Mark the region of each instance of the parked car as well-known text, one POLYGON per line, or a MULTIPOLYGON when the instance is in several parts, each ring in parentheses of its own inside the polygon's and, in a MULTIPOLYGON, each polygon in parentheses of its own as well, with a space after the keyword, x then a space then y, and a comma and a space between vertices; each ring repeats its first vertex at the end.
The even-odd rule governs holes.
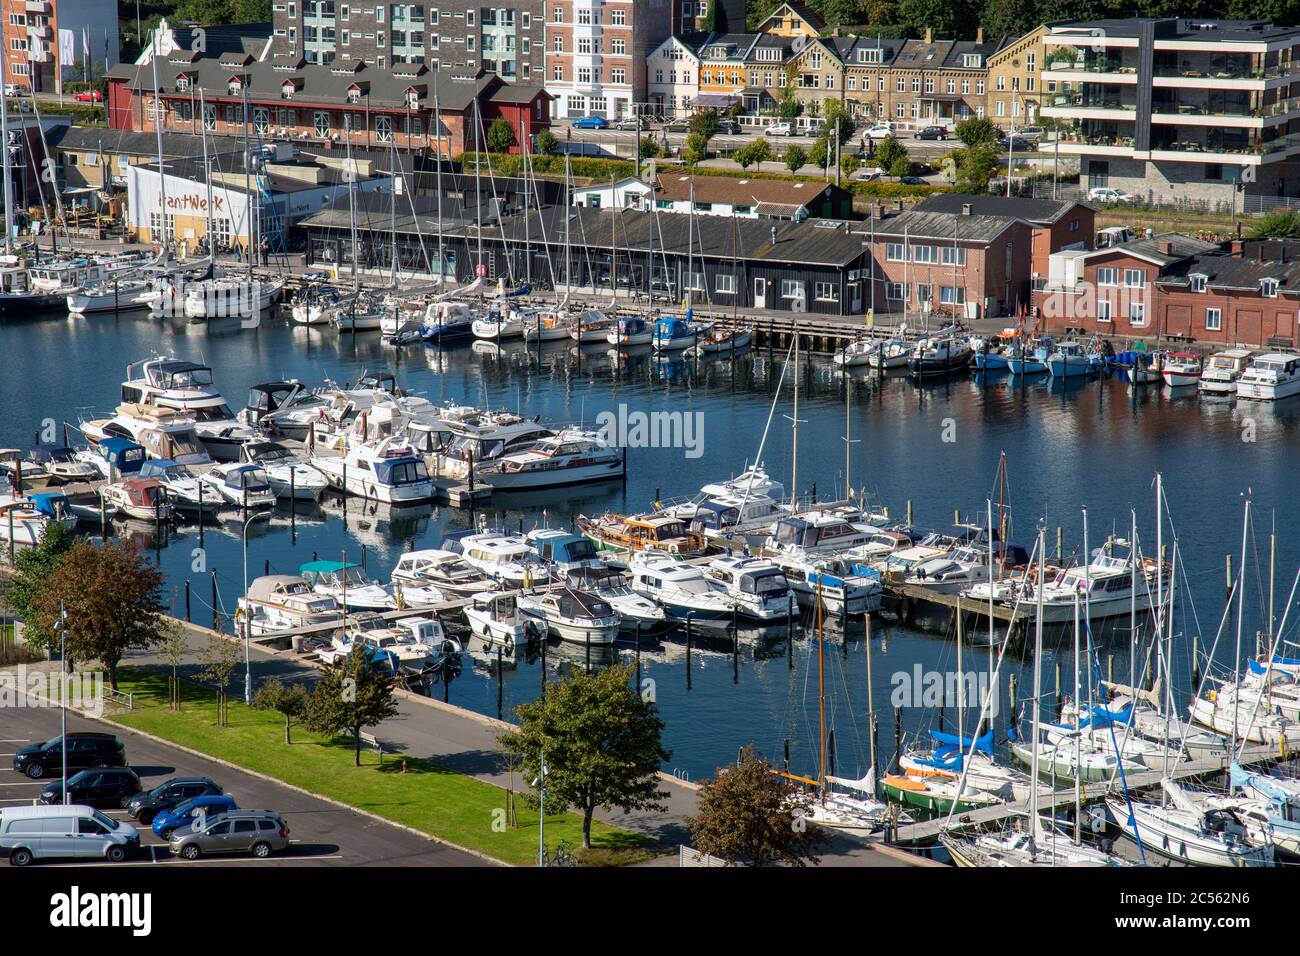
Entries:
POLYGON ((123 821, 116 821, 89 806, 80 804, 60 805, 51 806, 9 807, 0 812, 0 855, 7 855, 11 866, 28 866, 35 860, 68 857, 74 858, 105 859, 111 862, 121 862, 140 848, 140 834, 135 827, 123 821))
POLYGON ((233 797, 226 795, 208 795, 191 798, 156 814, 152 824, 153 833, 163 839, 169 839, 175 830, 191 825, 198 817, 209 817, 222 814, 238 808, 233 797))
POLYGON ((6 97, 24 97, 29 95, 29 87, 17 84, 6 84, 4 90, 6 97))
POLYGON ((717 128, 717 133, 725 135, 739 135, 743 133, 742 127, 735 120, 729 119, 723 119, 719 121, 717 128))
POLYGON ((794 135, 794 127, 789 122, 779 122, 770 125, 764 129, 764 134, 770 136, 790 136, 794 135))
POLYGON ((941 126, 930 125, 923 128, 916 135, 916 140, 937 140, 942 141, 947 139, 948 135, 947 129, 941 126))
POLYGON ((138 775, 133 770, 123 767, 82 770, 66 780, 53 781, 42 789, 39 798, 43 804, 63 803, 65 787, 69 797, 68 802, 89 805, 104 808, 125 808, 132 798, 142 790, 138 775))
POLYGON ((613 125, 614 129, 622 131, 634 131, 640 129, 644 130, 649 128, 649 124, 647 119, 643 118, 638 121, 638 117, 634 116, 622 116, 615 121, 613 125))
POLYGON ((1045 132, 1043 128, 1035 126, 1026 126, 1014 131, 1014 135, 1026 139, 1036 141, 1040 139, 1045 132))
POLYGON ((861 167, 853 172, 850 176, 851 180, 867 182, 877 180, 886 175, 886 171, 879 167, 871 166, 861 167))
POLYGON ((907 175, 899 178, 899 183, 903 185, 916 186, 924 186, 929 184, 926 180, 920 177, 907 175))
POLYGON ((684 120, 675 120, 665 124, 661 130, 665 133, 688 133, 690 129, 690 125, 688 121, 684 120))
POLYGON ((1013 135, 1006 141, 1005 148, 1009 151, 1015 152, 1032 151, 1036 151, 1038 147, 1037 141, 1032 139, 1024 138, 1018 135, 1013 135))
POLYGON ((130 816, 144 825, 151 825, 158 813, 172 808, 185 801, 200 796, 223 795, 223 788, 208 777, 177 777, 169 780, 146 792, 138 794, 129 800, 126 808, 130 816))
POLYGON ((571 124, 573 128, 584 129, 602 130, 607 128, 609 124, 604 117, 594 115, 581 117, 574 119, 571 124))
POLYGON ((99 103, 103 101, 103 95, 98 89, 90 89, 77 92, 73 97, 75 101, 85 103, 99 103))
MULTIPOLYGON (((67 734, 68 747, 67 764, 69 771, 95 767, 126 766, 124 745, 112 734, 83 732, 67 734)), ((30 779, 40 779, 49 774, 58 774, 62 772, 62 737, 55 737, 43 743, 20 748, 14 756, 12 766, 15 771, 26 774, 30 779)))
POLYGON ((871 126, 863 133, 863 142, 876 139, 883 139, 889 136, 895 135, 894 127, 892 122, 881 122, 871 126))
POLYGON ((190 861, 206 854, 236 853, 246 852, 260 858, 268 857, 271 853, 282 851, 289 846, 289 829, 286 822, 277 812, 262 810, 237 810, 211 817, 202 822, 178 830, 169 837, 169 852, 190 861))
POLYGON ((1107 187, 1093 187, 1088 190, 1088 200, 1097 202, 1121 204, 1135 202, 1136 197, 1121 190, 1107 187))

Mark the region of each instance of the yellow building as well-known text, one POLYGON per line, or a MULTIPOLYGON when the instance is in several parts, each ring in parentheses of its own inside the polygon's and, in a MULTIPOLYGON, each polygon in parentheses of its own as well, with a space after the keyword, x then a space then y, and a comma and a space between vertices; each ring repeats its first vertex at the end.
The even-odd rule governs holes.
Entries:
POLYGON ((1011 128, 1033 125, 1037 122, 1046 94, 1052 92, 1043 80, 1042 73, 1046 68, 1044 38, 1048 31, 1044 25, 1023 36, 1005 40, 997 52, 989 57, 988 72, 987 115, 995 125, 1011 128))

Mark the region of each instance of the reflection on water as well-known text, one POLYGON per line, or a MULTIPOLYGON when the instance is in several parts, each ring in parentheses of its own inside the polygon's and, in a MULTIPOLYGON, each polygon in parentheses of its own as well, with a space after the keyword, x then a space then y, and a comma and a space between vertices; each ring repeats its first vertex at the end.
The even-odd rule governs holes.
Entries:
MULTIPOLYGON (((1268 530, 1276 522, 1280 617, 1284 582, 1300 560, 1294 488, 1300 401, 1250 405, 1157 386, 1133 387, 1118 381, 962 375, 917 386, 906 375, 844 374, 823 357, 805 355, 800 374, 798 489, 829 495, 845 487, 845 386, 853 431, 851 483, 903 515, 908 501, 919 524, 945 525, 955 511, 982 516, 1001 452, 1006 452, 1013 540, 1031 544, 1041 517, 1052 541, 1061 526, 1066 555, 1077 552, 1084 506, 1095 545, 1110 531, 1127 534, 1131 507, 1148 550, 1154 549, 1153 473, 1162 471, 1194 605, 1177 622, 1178 697, 1186 699, 1190 634, 1209 646, 1223 610, 1225 553, 1239 551, 1242 494, 1253 492, 1259 524, 1250 551, 1246 635, 1266 621, 1268 530)), ((702 484, 736 474, 757 456, 785 353, 762 346, 710 360, 564 342, 395 350, 373 333, 353 336, 265 317, 252 328, 233 320, 163 322, 140 314, 8 322, 0 329, 6 374, 0 375, 0 445, 27 446, 46 420, 60 423, 115 407, 126 365, 160 351, 211 364, 224 395, 238 407, 249 385, 293 376, 310 383, 355 381, 363 372, 391 368, 404 388, 437 403, 451 401, 509 409, 546 422, 592 422, 607 409, 702 412, 704 454, 689 460, 680 449, 630 448, 627 481, 496 497, 484 509, 493 525, 569 527, 576 514, 644 510, 659 496, 693 495, 702 484)), ((672 767, 699 779, 751 740, 773 757, 790 741, 793 765, 808 769, 816 752, 816 629, 806 622, 791 633, 685 636, 680 629, 642 641, 639 660, 665 718, 672 767)), ((472 527, 474 516, 445 507, 400 509, 326 495, 319 505, 282 506, 247 529, 249 573, 293 573, 314 555, 364 560, 369 576, 385 581, 402 552, 438 545, 447 531, 472 527)), ((243 586, 243 521, 232 511, 203 525, 113 522, 109 533, 129 538, 156 555, 169 577, 168 599, 182 612, 184 584, 190 582, 193 618, 208 623, 214 602, 225 627, 243 586)), ((865 768, 867 658, 861 622, 827 622, 823 652, 829 726, 835 728, 840 771, 857 777, 865 768)), ((873 624, 872 673, 882 752, 893 750, 893 708, 900 675, 956 668, 952 635, 911 631, 883 619, 873 624)), ((542 648, 524 648, 497 669, 495 650, 468 644, 461 674, 428 693, 493 716, 535 696, 541 686, 542 648)), ((762 456, 774 476, 790 487, 792 374, 787 374, 762 456)), ((1073 688, 1071 635, 1050 632, 1043 658, 1044 707, 1055 708, 1059 661, 1063 693, 1073 688)), ((1127 618, 1098 635, 1097 674, 1128 674, 1127 618)), ((998 692, 1000 733, 1010 720, 1008 675, 1017 673, 1019 701, 1028 695, 1027 650, 1011 649, 998 692)), ((589 664, 585 647, 553 643, 545 649, 547 679, 589 664)), ((953 708, 904 702, 903 736, 954 718, 953 708)), ((592 667, 637 659, 631 640, 593 653, 592 667)), ((987 670, 987 652, 970 645, 961 663, 967 672, 987 670)))

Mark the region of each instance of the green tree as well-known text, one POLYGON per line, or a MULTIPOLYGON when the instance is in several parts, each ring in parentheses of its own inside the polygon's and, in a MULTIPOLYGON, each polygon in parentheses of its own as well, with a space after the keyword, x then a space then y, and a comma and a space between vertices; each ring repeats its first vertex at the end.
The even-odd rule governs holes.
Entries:
POLYGON ((165 575, 130 542, 114 542, 98 546, 82 540, 66 552, 40 588, 31 608, 36 642, 52 648, 58 640, 54 633, 62 611, 67 615, 67 656, 70 661, 99 661, 107 669, 110 686, 117 690, 117 669, 123 655, 131 649, 146 649, 166 640, 164 609, 160 599, 165 575))
POLYGON ((958 6, 949 0, 898 0, 897 21, 919 32, 932 28, 935 39, 955 37, 956 33, 958 6))
POLYGON ((795 173, 808 163, 808 152, 802 146, 795 144, 791 144, 786 150, 783 157, 783 161, 786 167, 791 173, 795 173))
POLYGON ((179 669, 188 650, 188 642, 185 627, 175 620, 167 620, 164 625, 165 635, 161 645, 161 650, 170 670, 169 679, 169 708, 175 711, 181 710, 181 687, 179 669))
POLYGON ((284 720, 284 741, 286 745, 291 744, 291 724, 293 720, 300 719, 306 709, 309 693, 302 684, 286 684, 277 677, 263 683, 254 695, 253 704, 256 708, 274 711, 280 714, 284 720))
POLYGON ((15 552, 15 574, 4 594, 4 602, 11 614, 27 624, 27 638, 43 646, 50 646, 51 635, 43 633, 35 619, 36 603, 48 579, 77 541, 72 532, 60 524, 48 524, 44 530, 40 543, 33 547, 19 550, 15 552))
POLYGON ((199 678, 215 685, 217 689, 217 726, 225 727, 228 723, 228 689, 235 671, 239 663, 238 648, 236 644, 217 634, 210 634, 205 648, 199 653, 200 663, 199 678))
POLYGON ((971 116, 958 122, 955 127, 955 132, 958 139, 968 147, 983 143, 997 143, 997 131, 993 123, 986 117, 971 116))
POLYGON ((489 149, 496 152, 504 152, 515 146, 517 141, 512 124, 503 117, 498 117, 490 125, 487 132, 486 138, 489 149))
POLYGON ((883 138, 878 145, 875 158, 876 164, 883 169, 891 171, 900 160, 905 162, 909 159, 907 149, 892 134, 883 138))
POLYGON ((993 175, 999 163, 998 147, 995 140, 984 140, 968 147, 961 151, 957 167, 958 174, 956 184, 959 192, 981 194, 986 193, 989 180, 993 175))
POLYGON ((784 96, 778 106, 778 113, 780 118, 788 120, 792 120, 800 116, 803 111, 803 104, 792 96, 784 96))
POLYGON ((824 136, 814 142, 809 151, 809 162, 825 170, 834 164, 834 148, 824 136))
POLYGON ((714 779, 701 783, 698 801, 698 815, 686 821, 691 831, 693 845, 702 852, 736 863, 758 867, 778 863, 799 867, 820 863, 819 851, 830 842, 820 828, 807 824, 806 818, 811 802, 790 780, 777 774, 775 767, 760 757, 752 744, 742 751, 737 763, 720 769, 714 779))
POLYGON ((1249 234, 1252 238, 1260 238, 1289 239, 1300 238, 1300 211, 1280 209, 1265 214, 1250 227, 1249 234))
POLYGON ((888 171, 891 176, 898 177, 903 177, 909 175, 911 170, 911 161, 905 156, 898 156, 888 167, 888 171))
POLYGON ((772 150, 766 139, 756 138, 749 143, 735 152, 732 157, 744 171, 753 165, 757 165, 772 159, 772 150))
POLYGON ((652 136, 644 136, 640 138, 639 147, 639 153, 642 160, 658 158, 661 154, 661 147, 652 136))
POLYGON ((824 103, 821 135, 830 138, 838 135, 839 144, 843 145, 851 139, 856 125, 852 117, 842 105, 839 100, 827 98, 824 103))
POLYGON ((842 174, 845 178, 849 178, 856 172, 860 165, 860 159, 855 153, 842 153, 840 161, 840 169, 842 174))
POLYGON ((706 142, 716 134, 719 124, 718 114, 712 109, 704 109, 694 114, 689 121, 689 133, 701 136, 706 142))
POLYGON ((378 673, 363 652, 353 652, 338 666, 330 669, 312 690, 303 714, 303 722, 311 731, 331 736, 347 732, 354 740, 354 765, 360 767, 361 732, 364 727, 377 725, 398 712, 392 680, 378 673))
POLYGON ((535 138, 535 148, 541 154, 549 156, 554 155, 558 152, 559 146, 557 137, 548 129, 544 129, 537 134, 535 138))
MULTIPOLYGON (((980 21, 984 27, 986 36, 996 38, 1005 36, 1020 37, 1031 31, 1041 22, 1039 0, 988 0, 984 4, 980 21)), ((1177 15, 1184 16, 1194 15, 1190 10, 1186 10, 1184 6, 1177 15)))
POLYGON ((707 139, 699 133, 691 133, 685 140, 682 154, 684 162, 688 165, 695 165, 707 157, 707 139))
POLYGON ((516 707, 520 727, 497 737, 502 750, 522 761, 525 779, 539 779, 544 759, 547 808, 565 809, 575 806, 583 815, 583 846, 589 849, 591 823, 596 807, 617 807, 624 811, 664 810, 657 775, 662 762, 671 758, 661 742, 664 725, 654 704, 644 699, 628 685, 633 673, 627 666, 615 665, 593 675, 580 671, 562 682, 547 684, 543 697, 516 707))
POLYGON ((271 22, 272 18, 272 0, 233 0, 233 15, 235 23, 243 24, 271 22))

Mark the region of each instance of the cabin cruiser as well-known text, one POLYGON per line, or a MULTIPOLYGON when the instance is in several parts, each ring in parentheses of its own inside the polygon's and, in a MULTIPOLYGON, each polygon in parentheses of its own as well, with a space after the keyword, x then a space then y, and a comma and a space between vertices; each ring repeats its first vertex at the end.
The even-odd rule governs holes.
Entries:
POLYGON ((447 637, 439 620, 434 617, 411 617, 388 622, 380 614, 364 613, 356 616, 344 634, 344 641, 349 652, 354 649, 365 649, 371 658, 395 657, 397 667, 423 671, 428 668, 438 666, 448 656, 459 656, 461 649, 460 643, 447 637))
POLYGON ((30 306, 36 308, 54 308, 67 305, 69 297, 85 287, 99 285, 112 277, 140 266, 143 262, 138 255, 110 257, 87 257, 32 263, 27 268, 28 293, 32 298, 30 306))
POLYGON ((784 570, 799 607, 816 608, 819 600, 823 610, 834 617, 872 613, 880 609, 883 591, 879 573, 843 555, 814 553, 806 556, 795 552, 783 552, 772 555, 773 562, 784 570))
POLYGON ((303 501, 316 501, 328 486, 328 482, 321 472, 303 462, 286 446, 272 441, 252 441, 242 447, 241 454, 241 463, 257 465, 263 469, 273 492, 277 497, 303 501))
POLYGON ((161 485, 174 511, 199 512, 210 513, 219 510, 224 500, 220 493, 204 490, 205 483, 200 476, 187 465, 164 459, 150 459, 143 462, 137 473, 139 477, 156 479, 161 485))
POLYGON ((642 551, 632 554, 629 568, 633 590, 658 602, 673 620, 688 620, 701 625, 730 625, 738 612, 737 604, 720 590, 712 585, 702 569, 663 552, 642 551))
POLYGON ((713 540, 730 540, 738 533, 761 540, 770 531, 777 520, 790 514, 788 507, 764 494, 730 494, 669 507, 664 513, 689 521, 691 530, 713 540))
POLYGON ((704 572, 709 584, 721 592, 734 604, 742 618, 764 624, 787 620, 797 605, 793 591, 782 568, 765 558, 728 556, 714 559, 706 566, 704 572))
MULTIPOLYGON (((1132 557, 1127 543, 1118 539, 1110 539, 1101 547, 1094 549, 1091 561, 1085 566, 1074 566, 1063 572, 1056 581, 1050 581, 1044 585, 1042 600, 1045 624, 1064 623, 1072 621, 1076 595, 1087 596, 1080 603, 1081 609, 1090 621, 1130 614, 1134 607, 1139 614, 1150 608, 1157 588, 1156 579, 1158 571, 1154 560, 1148 559, 1134 572, 1132 557), (1132 593, 1132 581, 1136 576, 1137 594, 1132 593)), ((1036 606, 1036 599, 1028 605, 1036 606)))
MULTIPOLYGON (((462 478, 468 477, 471 460, 477 476, 479 469, 499 459, 533 448, 540 441, 553 435, 553 430, 509 412, 482 412, 470 420, 443 421, 451 436, 433 464, 439 474, 462 478)), ((526 483, 539 477, 545 486, 547 476, 545 468, 523 474, 525 461, 515 460, 510 471, 504 473, 506 483, 517 482, 511 487, 536 487, 526 483)), ((569 463, 573 460, 567 455, 560 463, 569 463)))
POLYGON ((194 420, 199 437, 214 459, 222 461, 238 461, 241 446, 256 436, 252 429, 238 420, 214 384, 211 368, 205 365, 162 357, 156 357, 128 366, 127 379, 122 385, 122 401, 174 410, 194 420))
POLYGON ((97 443, 77 452, 77 458, 92 467, 99 477, 114 481, 121 477, 139 473, 148 458, 145 448, 130 439, 113 435, 102 439, 97 443))
POLYGON ((1198 384, 1199 391, 1214 394, 1235 394, 1237 382, 1256 353, 1253 349, 1235 348, 1216 353, 1205 363, 1198 384))
POLYGON ((1186 352, 1173 352, 1166 355, 1161 370, 1161 375, 1165 384, 1172 387, 1194 386, 1198 384, 1203 370, 1203 360, 1200 355, 1186 352))
POLYGON ((93 465, 78 458, 74 450, 66 446, 46 445, 38 445, 30 449, 23 461, 24 469, 30 473, 43 474, 60 483, 87 481, 96 477, 97 472, 93 465))
POLYGON ((527 588, 548 580, 550 573, 548 567, 539 560, 532 544, 527 538, 482 528, 478 531, 449 535, 446 542, 458 547, 465 561, 502 584, 514 588, 527 588))
POLYGON ((477 471, 478 476, 497 490, 508 491, 544 488, 600 481, 623 477, 625 473, 625 458, 622 450, 608 445, 600 433, 567 427, 558 433, 542 437, 529 447, 486 461, 477 471))
POLYGON ((259 464, 228 463, 215 466, 200 478, 210 490, 230 504, 247 509, 273 508, 276 502, 276 496, 266 472, 259 464))
POLYGON ((486 591, 474 595, 463 611, 473 634, 491 644, 512 648, 522 647, 534 640, 543 638, 547 632, 545 623, 520 610, 517 601, 518 591, 486 591))
POLYGON ((860 527, 850 520, 849 516, 830 510, 814 510, 782 518, 777 522, 773 532, 764 543, 764 549, 770 553, 797 551, 806 554, 820 552, 842 551, 865 545, 871 540, 877 529, 860 527))
POLYGON ((1253 358, 1250 365, 1241 375, 1236 383, 1236 394, 1238 398, 1265 400, 1280 400, 1300 393, 1300 355, 1279 352, 1260 355, 1253 358))
POLYGON ((586 537, 558 529, 539 528, 528 531, 524 538, 531 543, 539 560, 553 570, 558 577, 563 578, 580 569, 602 569, 607 566, 598 556, 594 543, 586 537))
POLYGON ((130 477, 114 484, 106 484, 101 490, 102 497, 128 517, 141 520, 160 521, 170 519, 172 512, 171 505, 164 494, 161 484, 158 480, 150 478, 130 477))
POLYGON ((470 305, 463 301, 446 300, 431 302, 427 307, 423 322, 420 328, 422 338, 426 342, 437 344, 455 341, 473 336, 474 312, 470 305))
MULTIPOLYGON (((974 545, 964 545, 938 556, 924 560, 912 566, 903 580, 905 584, 916 586, 940 594, 959 594, 977 583, 987 582, 990 574, 990 558, 988 550, 974 545)), ((991 569, 995 577, 1000 577, 1004 567, 1018 567, 1028 564, 1028 555, 1021 546, 995 546, 991 569)))
POLYGON ((48 526, 57 522, 70 530, 78 520, 75 514, 67 513, 60 517, 52 516, 42 512, 31 499, 16 497, 11 494, 0 494, 0 541, 6 546, 34 546, 40 543, 48 526))
POLYGON ((98 443, 109 437, 125 438, 144 448, 147 457, 171 460, 194 466, 205 466, 212 463, 212 458, 199 436, 195 422, 178 411, 151 405, 123 403, 117 407, 115 415, 110 419, 101 419, 82 422, 79 429, 93 442, 98 443))
POLYGON ((636 553, 652 550, 676 555, 695 556, 704 554, 709 546, 704 536, 688 529, 683 519, 667 515, 641 515, 627 516, 609 514, 593 518, 578 514, 574 523, 580 532, 592 540, 599 549, 621 552, 636 553))
POLYGON ((311 421, 331 405, 328 399, 312 391, 296 380, 286 380, 255 385, 250 388, 247 404, 238 417, 242 423, 255 426, 265 432, 301 440, 307 437, 311 421))
POLYGON ((256 635, 329 623, 342 617, 342 608, 333 596, 316 592, 302 577, 290 575, 269 575, 256 578, 249 584, 247 596, 239 599, 238 605, 248 622, 251 634, 256 635))
POLYGON ((726 497, 765 496, 781 502, 785 496, 783 483, 769 477, 762 463, 747 469, 738 476, 718 482, 709 483, 702 486, 696 500, 697 502, 711 498, 726 497))
POLYGON ((397 609, 397 602, 393 590, 367 578, 361 565, 351 562, 345 564, 340 561, 318 560, 305 563, 299 567, 300 576, 318 593, 332 597, 348 611, 384 611, 397 609))
POLYGON ((394 436, 372 444, 359 444, 347 449, 342 455, 329 457, 312 454, 311 464, 326 477, 330 486, 350 494, 390 504, 403 504, 429 501, 433 496, 433 485, 425 462, 394 436))
POLYGON ((603 566, 597 567, 582 566, 569 570, 565 576, 566 583, 581 591, 593 594, 607 602, 621 618, 623 630, 640 632, 642 628, 649 630, 661 628, 666 622, 665 610, 654 601, 638 593, 631 588, 629 576, 626 572, 603 566))
POLYGON ((520 592, 516 598, 519 609, 524 613, 544 621, 548 631, 563 640, 584 645, 613 645, 621 626, 621 619, 608 602, 597 596, 567 585, 560 590, 545 592, 520 592))
POLYGON ((398 561, 391 575, 393 587, 432 587, 452 598, 463 598, 491 589, 495 583, 489 575, 467 562, 460 555, 448 550, 427 549, 405 553, 398 561))

